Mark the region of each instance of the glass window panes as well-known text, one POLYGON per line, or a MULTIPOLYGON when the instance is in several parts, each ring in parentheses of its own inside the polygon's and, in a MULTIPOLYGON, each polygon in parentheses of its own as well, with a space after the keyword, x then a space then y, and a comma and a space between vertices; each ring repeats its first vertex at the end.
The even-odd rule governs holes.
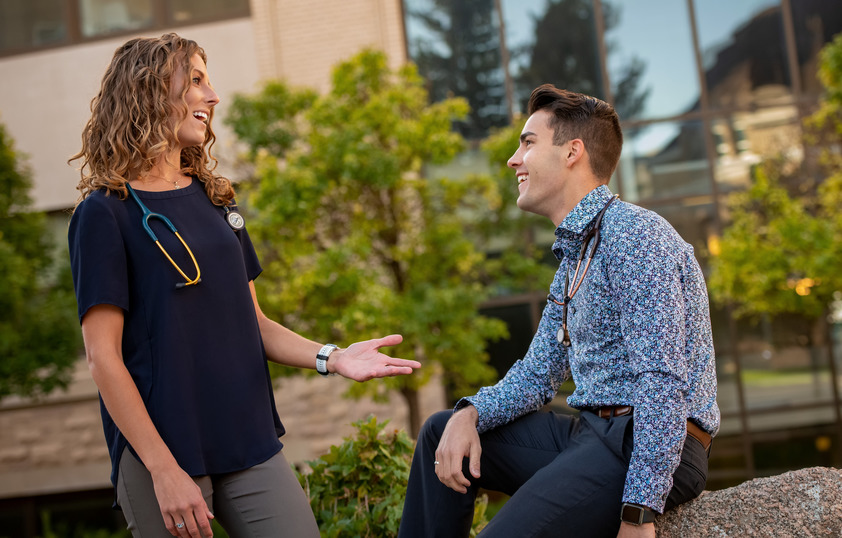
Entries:
POLYGON ((490 128, 504 126, 510 122, 505 92, 505 79, 501 56, 498 21, 493 0, 405 0, 406 28, 410 57, 417 64, 420 74, 426 79, 431 100, 439 101, 451 96, 463 97, 468 100, 471 110, 467 119, 456 123, 456 128, 466 137, 476 139, 486 137, 490 128))
POLYGON ((81 32, 84 37, 92 37, 150 27, 154 24, 154 13, 152 0, 79 0, 81 32))
MULTIPOLYGON (((833 395, 828 357, 828 347, 823 337, 822 318, 815 320, 796 315, 780 315, 773 318, 766 317, 738 321, 738 345, 746 405, 749 410, 759 410, 793 406, 824 404, 832 401, 833 395)), ((750 419, 753 423, 752 429, 763 429, 763 425, 773 425, 777 428, 799 426, 828 422, 827 417, 822 418, 816 409, 793 413, 792 422, 779 422, 775 424, 764 420, 762 415, 750 419)), ((832 421, 832 406, 826 409, 832 421)))
POLYGON ((687 196, 710 195, 711 183, 702 123, 698 121, 683 122, 667 122, 624 128, 624 146, 619 165, 621 181, 621 194, 625 200, 637 203, 687 196))
POLYGON ((247 0, 169 0, 170 16, 173 22, 180 23, 211 19, 222 17, 248 14, 249 5, 247 0))
POLYGON ((602 4, 605 26, 606 61, 614 104, 622 120, 662 118, 684 114, 698 107, 700 90, 686 2, 671 0, 638 0, 631 2, 616 0, 604 0, 602 4))
POLYGON ((66 42, 68 34, 64 13, 64 2, 60 0, 3 0, 0 4, 0 52, 31 49, 66 42))
POLYGON ((818 56, 822 47, 831 41, 835 35, 842 31, 842 6, 839 1, 829 0, 790 0, 796 43, 796 50, 802 85, 802 89, 813 97, 821 92, 822 87, 818 80, 816 75, 819 63, 818 56))
POLYGON ((706 0, 695 2, 696 19, 710 106, 715 107, 747 107, 757 104, 791 102, 792 93, 786 53, 780 1, 774 0, 748 0, 737 2, 726 0, 706 0))
POLYGON ((517 112, 524 113, 529 96, 534 88, 544 83, 598 97, 604 97, 592 0, 537 0, 529 3, 518 0, 501 0, 502 13, 506 35, 506 45, 510 52, 510 70, 516 89, 515 105, 517 112))
POLYGON ((735 113, 725 118, 714 120, 711 125, 715 149, 716 158, 714 171, 719 193, 723 194, 737 190, 742 190, 750 186, 752 167, 764 160, 783 158, 794 167, 803 159, 802 134, 798 114, 795 106, 785 105, 784 106, 759 108, 735 113))
POLYGON ((511 305, 485 308, 480 311, 482 315, 499 319, 505 322, 509 331, 509 337, 488 343, 486 349, 489 355, 489 362, 494 367, 501 379, 513 364, 525 356, 534 334, 537 321, 533 320, 532 307, 529 303, 517 303, 511 305))

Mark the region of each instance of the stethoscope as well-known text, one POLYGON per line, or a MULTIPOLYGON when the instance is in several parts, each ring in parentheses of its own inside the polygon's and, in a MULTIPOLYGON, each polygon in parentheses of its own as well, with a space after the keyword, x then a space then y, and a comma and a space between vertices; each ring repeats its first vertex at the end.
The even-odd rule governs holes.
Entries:
MULTIPOLYGON (((197 261, 192 251, 185 241, 181 236, 172 222, 165 216, 159 213, 152 212, 143 202, 131 186, 126 182, 127 191, 142 211, 142 224, 146 232, 168 260, 183 278, 187 281, 176 283, 176 289, 198 284, 201 280, 201 272, 197 261), (194 265, 196 272, 196 277, 192 279, 181 269, 164 248, 149 224, 150 219, 158 219, 177 237, 188 253, 194 265)), ((245 223, 244 219, 240 213, 227 207, 224 207, 226 221, 233 230, 238 231, 244 227, 245 223)))
POLYGON ((585 236, 582 247, 579 254, 575 271, 573 277, 573 289, 570 288, 569 267, 566 274, 564 288, 566 294, 563 301, 559 302, 551 292, 548 296, 548 300, 562 306, 562 326, 559 330, 557 336, 559 342, 566 347, 571 347, 571 341, 567 326, 568 305, 578 291, 584 280, 592 260, 601 240, 601 223, 604 215, 611 204, 619 196, 615 195, 609 199, 605 205, 597 215, 594 225, 585 236), (581 277, 579 277, 579 271, 586 254, 588 247, 593 239, 593 245, 584 267, 581 277))

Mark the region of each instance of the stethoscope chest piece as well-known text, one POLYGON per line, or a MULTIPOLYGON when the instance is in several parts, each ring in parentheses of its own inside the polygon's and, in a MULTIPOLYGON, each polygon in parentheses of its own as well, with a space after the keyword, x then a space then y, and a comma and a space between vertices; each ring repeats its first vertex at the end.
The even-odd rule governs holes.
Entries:
POLYGON ((245 220, 239 212, 230 209, 227 207, 225 208, 226 216, 226 220, 231 228, 236 231, 242 230, 245 225, 245 220))

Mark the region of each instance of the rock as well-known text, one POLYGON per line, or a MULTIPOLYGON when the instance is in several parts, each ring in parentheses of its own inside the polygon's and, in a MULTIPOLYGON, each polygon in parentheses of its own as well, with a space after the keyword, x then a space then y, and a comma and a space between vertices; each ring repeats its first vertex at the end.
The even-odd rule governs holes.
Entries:
POLYGON ((842 471, 833 468, 815 467, 785 473, 780 475, 748 481, 738 486, 718 491, 706 491, 698 498, 679 507, 656 519, 656 530, 658 538, 783 537, 800 538, 842 536, 842 471))

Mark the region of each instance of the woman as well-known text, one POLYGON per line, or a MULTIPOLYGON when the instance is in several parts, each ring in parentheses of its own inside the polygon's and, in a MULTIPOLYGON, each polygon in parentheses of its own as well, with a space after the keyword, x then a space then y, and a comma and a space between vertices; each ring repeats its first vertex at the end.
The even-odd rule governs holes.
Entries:
POLYGON ((196 43, 169 33, 158 39, 133 39, 117 50, 91 106, 92 115, 84 130, 82 150, 70 160, 82 161, 81 197, 70 223, 69 240, 73 273, 88 364, 100 392, 104 427, 112 461, 116 500, 135 536, 211 536, 210 520, 216 517, 232 536, 319 536, 308 502, 283 455, 279 438, 284 431, 275 409, 266 359, 287 365, 339 374, 356 381, 411 373, 420 363, 388 357, 377 350, 401 342, 399 335, 357 343, 344 350, 310 341, 268 319, 260 310, 252 281, 262 271, 233 199, 234 193, 229 180, 213 174, 211 118, 219 99, 208 79, 205 53, 196 43))

